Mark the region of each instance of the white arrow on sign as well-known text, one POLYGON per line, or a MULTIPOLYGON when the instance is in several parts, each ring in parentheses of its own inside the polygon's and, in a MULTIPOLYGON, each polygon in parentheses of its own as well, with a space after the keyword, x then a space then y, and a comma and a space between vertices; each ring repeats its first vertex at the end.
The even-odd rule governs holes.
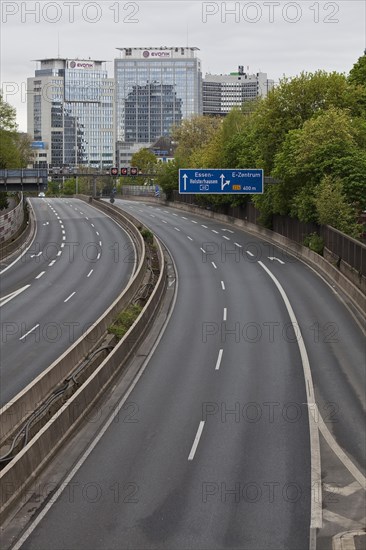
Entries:
POLYGON ((230 184, 230 180, 224 181, 225 179, 225 177, 222 173, 220 177, 221 181, 221 190, 225 189, 224 188, 230 184))
POLYGON ((286 263, 281 260, 275 257, 268 257, 268 259, 270 259, 272 261, 277 261, 281 264, 285 264, 286 263))
POLYGON ((184 191, 188 190, 187 189, 186 186, 187 178, 188 178, 187 174, 185 174, 183 175, 184 185, 184 191))

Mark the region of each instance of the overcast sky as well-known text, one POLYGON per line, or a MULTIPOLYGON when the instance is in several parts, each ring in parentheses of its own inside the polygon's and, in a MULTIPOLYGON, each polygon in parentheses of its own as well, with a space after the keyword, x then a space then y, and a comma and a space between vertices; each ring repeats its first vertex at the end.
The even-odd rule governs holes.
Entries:
POLYGON ((282 76, 294 76, 303 71, 313 71, 318 69, 348 73, 352 66, 362 54, 366 46, 366 0, 344 0, 330 1, 300 0, 296 2, 276 0, 229 2, 203 2, 196 0, 130 1, 106 0, 94 2, 84 0, 1 1, 1 79, 4 98, 17 109, 17 118, 20 131, 26 131, 26 79, 34 74, 35 64, 32 60, 56 56, 71 58, 108 60, 108 72, 113 77, 113 59, 119 55, 117 47, 197 46, 203 73, 224 74, 236 70, 238 65, 242 65, 251 72, 265 71, 277 83, 282 76))

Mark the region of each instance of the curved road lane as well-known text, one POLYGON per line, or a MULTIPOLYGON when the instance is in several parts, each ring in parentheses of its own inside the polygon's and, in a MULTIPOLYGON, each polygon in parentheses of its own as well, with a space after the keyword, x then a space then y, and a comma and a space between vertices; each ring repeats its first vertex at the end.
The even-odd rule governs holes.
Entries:
POLYGON ((109 306, 127 284, 134 270, 135 255, 133 245, 127 233, 110 218, 84 202, 74 199, 31 199, 37 221, 37 231, 31 247, 19 260, 1 273, 1 338, 2 350, 1 373, 1 404, 5 404, 62 354, 109 306))
MULTIPOLYGON (((311 456, 307 400, 308 389, 296 334, 284 300, 269 273, 273 273, 294 301, 293 307, 301 328, 313 371, 323 367, 318 358, 329 353, 327 343, 320 336, 317 348, 311 341, 314 330, 306 325, 318 321, 322 328, 328 312, 338 316, 339 327, 352 319, 328 287, 307 266, 284 257, 279 250, 239 230, 173 209, 128 202, 116 201, 148 225, 169 247, 177 266, 178 286, 175 308, 165 331, 137 384, 121 404, 131 413, 110 425, 79 462, 51 503, 47 505, 16 547, 39 550, 53 548, 86 549, 177 549, 304 550, 310 546, 310 526, 317 527, 312 498, 312 467, 316 458, 311 456)), ((346 332, 354 347, 347 352, 348 368, 357 387, 363 378, 358 363, 362 351, 357 324, 346 332)), ((329 365, 336 355, 331 351, 329 365)), ((342 363, 334 369, 342 370, 342 363)))

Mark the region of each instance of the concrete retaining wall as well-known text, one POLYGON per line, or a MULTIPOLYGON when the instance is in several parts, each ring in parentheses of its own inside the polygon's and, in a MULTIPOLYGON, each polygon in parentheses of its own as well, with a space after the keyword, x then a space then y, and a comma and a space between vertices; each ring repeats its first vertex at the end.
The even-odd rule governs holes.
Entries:
POLYGON ((116 212, 110 207, 100 202, 96 206, 114 216, 133 237, 136 246, 139 259, 137 270, 127 286, 113 303, 95 323, 57 360, 52 364, 10 402, 0 410, 0 442, 6 440, 9 435, 14 432, 26 417, 42 402, 50 395, 57 385, 65 379, 79 362, 89 353, 97 341, 122 309, 128 305, 140 286, 145 275, 146 267, 145 246, 143 238, 134 224, 125 216, 121 213, 116 212))
POLYGON ((20 201, 13 209, 9 211, 4 214, 0 214, 0 243, 4 243, 6 241, 11 239, 18 231, 22 225, 24 220, 24 200, 22 194, 20 201))
POLYGON ((23 207, 28 208, 27 211, 23 208, 23 222, 18 229, 18 231, 10 238, 0 243, 0 261, 4 261, 8 257, 16 251, 18 255, 26 248, 33 238, 35 233, 36 227, 35 219, 33 210, 29 201, 26 201, 26 206, 23 202, 23 207))

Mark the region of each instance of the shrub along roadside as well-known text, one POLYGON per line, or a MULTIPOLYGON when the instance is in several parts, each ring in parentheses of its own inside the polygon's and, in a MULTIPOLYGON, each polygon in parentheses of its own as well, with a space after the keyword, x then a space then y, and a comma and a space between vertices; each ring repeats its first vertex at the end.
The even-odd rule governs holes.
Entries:
POLYGON ((119 315, 114 323, 108 328, 108 332, 115 335, 118 339, 122 338, 133 324, 142 310, 142 306, 138 304, 132 304, 119 314, 119 315))

